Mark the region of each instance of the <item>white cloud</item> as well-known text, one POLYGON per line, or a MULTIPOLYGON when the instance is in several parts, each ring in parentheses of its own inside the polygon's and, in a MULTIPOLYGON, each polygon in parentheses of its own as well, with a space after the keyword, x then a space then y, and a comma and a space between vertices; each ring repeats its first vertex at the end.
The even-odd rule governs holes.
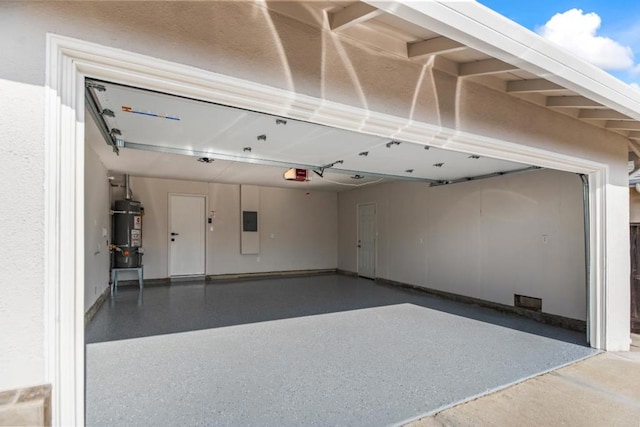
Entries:
POLYGON ((555 14, 545 25, 537 30, 543 37, 569 50, 578 56, 599 67, 610 70, 629 70, 636 69, 640 73, 640 65, 634 67, 634 55, 632 49, 610 38, 596 35, 601 23, 601 18, 595 13, 585 13, 580 9, 572 9, 562 13, 555 14))

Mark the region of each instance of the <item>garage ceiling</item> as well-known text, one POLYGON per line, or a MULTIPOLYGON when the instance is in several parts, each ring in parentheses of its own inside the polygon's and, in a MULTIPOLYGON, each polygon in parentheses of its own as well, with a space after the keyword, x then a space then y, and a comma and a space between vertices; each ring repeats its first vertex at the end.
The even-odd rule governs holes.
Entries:
POLYGON ((107 143, 92 146, 110 171, 152 176, 203 181, 303 187, 300 183, 285 181, 282 175, 288 167, 308 168, 312 178, 310 185, 317 189, 338 190, 384 181, 400 179, 442 183, 495 175, 526 169, 527 165, 445 150, 438 148, 334 128, 161 93, 104 82, 88 81, 87 98, 107 143), (110 145, 115 138, 122 145, 117 156, 110 145), (196 162, 201 156, 214 159, 212 163, 196 162))

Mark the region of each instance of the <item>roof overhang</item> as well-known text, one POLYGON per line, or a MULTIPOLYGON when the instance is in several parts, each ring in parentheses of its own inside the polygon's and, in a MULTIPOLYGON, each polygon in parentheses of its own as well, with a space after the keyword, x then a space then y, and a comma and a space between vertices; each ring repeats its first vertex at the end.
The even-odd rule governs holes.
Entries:
POLYGON ((387 1, 365 0, 371 6, 429 30, 519 68, 572 91, 600 104, 636 120, 640 120, 640 92, 602 70, 559 47, 503 16, 476 2, 468 1, 387 1))
POLYGON ((474 1, 452 1, 368 0, 349 2, 329 0, 305 3, 305 13, 314 10, 314 19, 306 18, 292 8, 275 1, 265 6, 278 12, 333 32, 342 37, 350 38, 404 58, 409 61, 432 61, 435 67, 464 79, 470 78, 515 96, 586 122, 631 139, 638 139, 640 116, 640 91, 509 19, 474 1))

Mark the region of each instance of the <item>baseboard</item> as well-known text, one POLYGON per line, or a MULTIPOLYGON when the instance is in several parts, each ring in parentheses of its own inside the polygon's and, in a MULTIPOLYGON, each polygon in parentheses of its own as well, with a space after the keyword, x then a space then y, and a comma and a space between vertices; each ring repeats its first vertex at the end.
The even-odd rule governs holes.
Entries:
POLYGON ((346 270, 338 269, 336 271, 337 274, 349 277, 359 277, 358 274, 358 273, 346 270))
POLYGON ((86 312, 84 322, 85 326, 91 321, 108 297, 110 293, 110 286, 107 286, 103 292, 86 312))
POLYGON ((303 270, 281 271, 269 272, 247 273, 222 274, 220 275, 210 275, 206 276, 206 281, 211 282, 221 282, 247 280, 268 279, 280 278, 303 277, 336 274, 336 269, 318 269, 314 270, 303 270))
POLYGON ((173 276, 168 279, 171 283, 185 282, 202 281, 206 280, 206 276, 204 275, 191 275, 189 276, 173 276))
MULTIPOLYGON (((144 287, 151 287, 162 286, 170 284, 172 280, 171 278, 157 278, 155 279, 144 279, 143 282, 144 287)), ((118 286, 119 290, 122 286, 130 287, 128 286, 139 288, 139 283, 137 279, 133 280, 118 280, 118 286)))
MULTIPOLYGON (((292 277, 304 277, 320 275, 336 274, 336 269, 317 269, 315 270, 301 270, 281 271, 269 272, 247 273, 240 273, 186 277, 174 277, 151 279, 144 279, 144 287, 164 286, 185 281, 204 280, 208 282, 221 282, 247 280, 253 280, 292 277)), ((138 280, 123 280, 118 282, 118 289, 122 286, 133 286, 138 287, 138 280)))
MULTIPOLYGON (((316 269, 312 270, 302 270, 280 271, 268 272, 246 273, 239 273, 201 276, 193 277, 173 277, 150 279, 144 279, 144 287, 164 286, 183 281, 187 282, 197 280, 204 280, 208 282, 222 282, 248 280, 268 279, 292 277, 306 277, 320 275, 336 274, 336 269, 316 269)), ((118 282, 118 289, 122 286, 131 287, 138 287, 138 280, 122 280, 118 282)))
POLYGON ((513 314, 534 320, 543 323, 579 332, 586 332, 586 322, 557 315, 541 312, 534 311, 480 299, 433 289, 429 288, 377 277, 375 281, 381 284, 404 288, 431 295, 467 304, 475 305, 505 313, 513 314))

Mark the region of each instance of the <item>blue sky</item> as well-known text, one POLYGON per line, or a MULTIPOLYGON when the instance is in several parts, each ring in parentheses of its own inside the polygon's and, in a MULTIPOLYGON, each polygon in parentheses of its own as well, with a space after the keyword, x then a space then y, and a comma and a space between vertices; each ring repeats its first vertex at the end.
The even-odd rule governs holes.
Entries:
POLYGON ((640 0, 631 1, 611 0, 607 1, 599 0, 559 0, 553 1, 477 0, 481 3, 529 29, 570 50, 628 83, 640 86, 640 0))

